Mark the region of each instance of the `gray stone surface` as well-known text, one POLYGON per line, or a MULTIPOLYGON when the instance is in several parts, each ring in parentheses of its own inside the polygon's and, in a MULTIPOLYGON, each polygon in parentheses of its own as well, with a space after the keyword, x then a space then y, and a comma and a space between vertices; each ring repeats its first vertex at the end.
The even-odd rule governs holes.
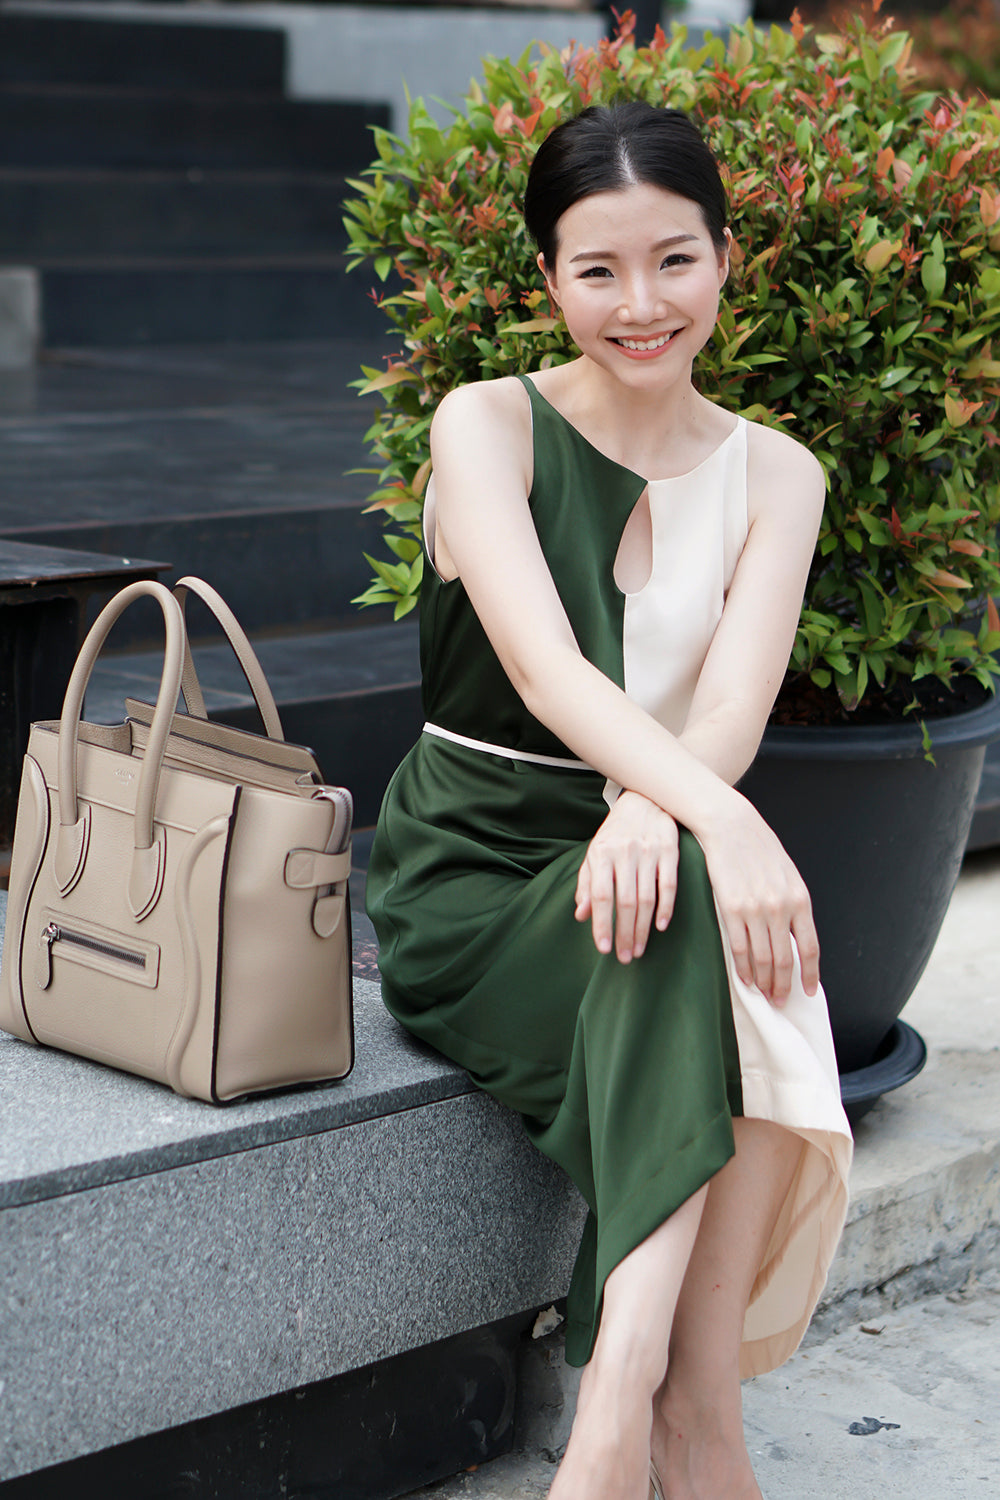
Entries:
POLYGON ((16 1128, 0 1131, 0 1207, 13 1207, 261 1147, 271 1143, 332 1130, 473 1091, 467 1074, 413 1041, 384 1011, 375 983, 355 980, 356 1067, 347 1080, 273 1095, 223 1107, 180 1098, 163 1086, 52 1049, 40 1049, 0 1032, 0 1096, 5 1121, 16 1121, 16 1128))
POLYGON ((876 1288, 893 1303, 933 1289, 950 1289, 964 1279, 979 1239, 992 1246, 1000 1229, 1000 1068, 977 1051, 932 1048, 924 1073, 896 1094, 886 1096, 858 1126, 848 1222, 828 1283, 820 1316, 831 1329, 851 1321, 869 1293, 876 1288))
POLYGON ((41 308, 40 285, 37 271, 28 267, 0 267, 0 369, 21 369, 31 365, 35 360, 41 337, 41 308))
MULTIPOLYGON (((467 1074, 417 1042, 392 1020, 382 1005, 377 983, 354 979, 356 1064, 348 1079, 220 1107, 178 1097, 165 1087, 55 1050, 38 1048, 0 1032, 0 1097, 5 1121, 16 1121, 16 1128, 0 1131, 0 1208, 20 1205, 332 1129, 473 1091, 467 1074)), ((7 893, 0 890, 0 963, 2 967, 7 893)))
MULTIPOLYGON (((384 1011, 375 983, 355 980, 357 1066, 346 1082, 221 1108, 178 1098, 161 1086, 0 1034, 0 1267, 4 1334, 0 1349, 0 1480, 350 1369, 565 1295, 583 1208, 565 1177, 531 1147, 514 1115, 473 1090, 466 1075, 411 1040, 384 1011)), ((0 891, 0 965, 6 895, 0 891)))
POLYGON ((36 544, 26 544, 0 537, 0 587, 6 591, 15 586, 35 587, 40 584, 111 579, 124 574, 122 586, 141 569, 151 572, 165 569, 166 565, 146 559, 139 559, 36 544))
POLYGON ((2 1219, 4 1336, 0 1364, 0 1479, 332 1375, 531 1306, 565 1293, 580 1214, 565 1178, 530 1148, 515 1117, 478 1093, 333 1130, 6 1210, 2 1219))

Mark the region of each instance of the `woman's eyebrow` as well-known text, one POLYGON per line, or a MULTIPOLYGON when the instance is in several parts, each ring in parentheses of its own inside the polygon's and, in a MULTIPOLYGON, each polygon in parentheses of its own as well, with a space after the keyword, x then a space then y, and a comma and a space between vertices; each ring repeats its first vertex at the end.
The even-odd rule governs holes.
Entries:
MULTIPOLYGON (((657 252, 681 243, 697 240, 698 236, 690 233, 681 233, 656 242, 650 249, 657 252)), ((614 251, 594 251, 592 252, 581 252, 570 258, 570 264, 583 260, 613 260, 618 257, 614 251)))

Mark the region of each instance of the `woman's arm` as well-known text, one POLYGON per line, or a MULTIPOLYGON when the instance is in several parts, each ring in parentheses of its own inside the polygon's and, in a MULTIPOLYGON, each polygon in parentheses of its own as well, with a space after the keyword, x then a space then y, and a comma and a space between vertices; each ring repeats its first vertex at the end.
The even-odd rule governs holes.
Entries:
POLYGON ((754 425, 750 430, 748 463, 749 531, 720 622, 704 664, 680 743, 732 786, 742 777, 755 755, 789 659, 823 508, 826 482, 821 467, 808 450, 783 433, 754 425))
POLYGON ((817 984, 816 944, 807 891, 779 843, 747 801, 582 656, 544 559, 526 502, 532 440, 527 396, 519 382, 503 381, 463 388, 447 396, 436 414, 431 432, 440 535, 500 662, 530 712, 548 726, 572 751, 615 782, 642 794, 693 832, 701 844, 741 977, 775 996, 785 992, 792 965, 790 932, 798 941, 807 986, 817 984))

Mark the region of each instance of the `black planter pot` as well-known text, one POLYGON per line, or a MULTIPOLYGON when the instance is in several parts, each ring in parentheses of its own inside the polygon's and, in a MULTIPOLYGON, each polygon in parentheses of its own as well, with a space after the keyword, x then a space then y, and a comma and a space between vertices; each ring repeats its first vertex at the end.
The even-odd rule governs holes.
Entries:
POLYGON ((971 822, 987 743, 1000 737, 1000 695, 975 708, 928 722, 936 766, 926 761, 919 724, 823 728, 771 726, 740 788, 778 834, 810 889, 821 948, 821 966, 841 1077, 871 1066, 927 963, 956 883, 971 822))

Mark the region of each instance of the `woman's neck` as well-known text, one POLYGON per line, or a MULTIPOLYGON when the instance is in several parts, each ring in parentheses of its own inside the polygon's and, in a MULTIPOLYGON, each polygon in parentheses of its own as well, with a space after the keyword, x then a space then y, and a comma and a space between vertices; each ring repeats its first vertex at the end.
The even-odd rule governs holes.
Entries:
POLYGON ((628 387, 587 357, 582 357, 549 373, 546 381, 538 385, 544 396, 550 392, 553 403, 597 448, 636 472, 656 476, 683 471, 704 456, 699 450, 705 445, 715 446, 731 418, 697 393, 689 377, 661 387, 628 387))

